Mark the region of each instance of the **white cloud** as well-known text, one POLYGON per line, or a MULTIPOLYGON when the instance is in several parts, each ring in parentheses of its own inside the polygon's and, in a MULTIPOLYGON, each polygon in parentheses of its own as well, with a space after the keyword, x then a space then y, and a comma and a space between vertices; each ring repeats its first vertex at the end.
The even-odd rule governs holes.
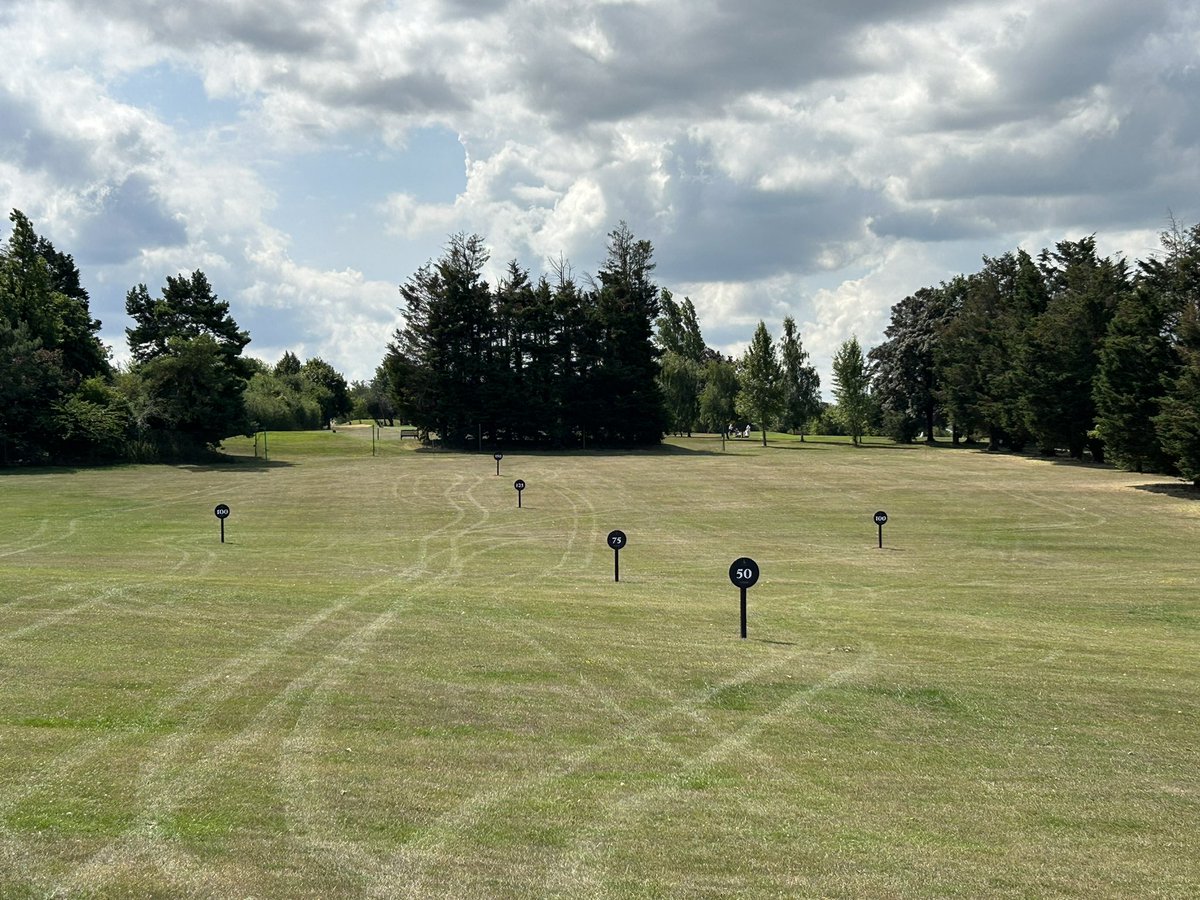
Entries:
MULTIPOLYGON (((510 257, 536 269, 561 253, 586 272, 602 258, 605 235, 621 219, 656 244, 662 282, 694 297, 709 342, 735 348, 761 317, 774 329, 790 311, 808 331, 814 356, 826 357, 853 331, 866 343, 877 337, 892 303, 986 254, 1096 231, 1101 241, 1130 239, 1126 254, 1140 256, 1170 209, 1187 223, 1200 217, 1193 188, 1200 179, 1200 10, 1186 0, 1006 0, 1000 3, 754 0, 739 3, 415 0, 401 5, 370 0, 195 0, 42 0, 10 7, 0 20, 0 194, 82 263, 109 338, 120 339, 122 293, 136 280, 159 286, 166 274, 201 266, 247 321, 258 349, 310 348, 357 378, 371 374, 395 322, 396 285, 457 230, 486 236, 497 274, 510 257), (400 166, 370 204, 333 210, 317 225, 282 219, 274 174, 305 153, 363 144, 403 149, 415 131, 433 126, 459 135, 468 163, 458 197, 433 197, 400 166), (335 219, 387 232, 400 250, 384 258, 373 240, 339 264, 318 264, 296 249, 321 243, 320 227, 335 219), (154 104, 126 90, 140 78, 164 89, 154 104), (390 282, 359 274, 394 265, 390 282), (183 100, 189 78, 203 94, 183 100)), ((321 195, 338 199, 337 172, 321 195)))

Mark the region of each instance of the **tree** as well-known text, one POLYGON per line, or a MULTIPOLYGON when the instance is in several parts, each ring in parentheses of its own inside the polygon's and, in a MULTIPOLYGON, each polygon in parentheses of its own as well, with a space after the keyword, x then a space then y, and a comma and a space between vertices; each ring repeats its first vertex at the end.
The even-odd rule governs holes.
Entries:
POLYGON ((66 396, 61 352, 44 348, 40 338, 34 337, 28 324, 23 321, 15 327, 0 318, 0 457, 5 465, 15 463, 44 462, 50 458, 56 431, 52 415, 52 407, 66 396))
POLYGON ((767 444, 767 432, 769 425, 777 419, 783 410, 784 394, 784 373, 777 357, 773 342, 764 322, 760 320, 750 343, 739 364, 738 377, 740 388, 737 398, 737 410, 748 419, 760 422, 763 446, 767 444))
POLYGON ((809 424, 821 411, 820 380, 816 368, 808 363, 809 355, 803 348, 795 321, 791 316, 786 316, 783 323, 784 335, 780 345, 780 354, 783 373, 783 405, 780 424, 787 431, 798 431, 802 442, 809 424))
POLYGON ((476 434, 486 413, 485 392, 495 340, 495 319, 491 292, 481 275, 489 256, 481 236, 454 234, 439 261, 422 266, 400 289, 404 303, 405 325, 396 331, 385 362, 401 415, 426 434, 435 433, 447 446, 463 446, 476 434))
POLYGON ((321 427, 328 428, 333 421, 348 414, 351 406, 348 386, 344 376, 319 357, 312 357, 301 366, 300 377, 316 389, 312 393, 320 407, 321 427))
POLYGON ((737 366, 732 358, 718 356, 708 361, 704 370, 704 385, 700 397, 700 421, 707 430, 714 432, 724 432, 737 416, 737 400, 739 389, 737 366))
POLYGON ((96 397, 106 402, 108 394, 92 392, 90 399, 77 395, 85 381, 94 377, 111 378, 107 350, 96 335, 101 324, 90 317, 87 292, 81 286, 79 273, 71 256, 58 252, 48 240, 37 235, 30 220, 16 209, 9 215, 14 229, 0 250, 0 425, 3 431, 3 458, 5 462, 71 461, 109 456, 112 443, 105 433, 103 449, 86 447, 87 423, 119 419, 120 409, 92 409, 96 397))
POLYGON ((1038 260, 1051 299, 1030 330, 1023 369, 1027 423, 1043 453, 1052 454, 1057 446, 1065 446, 1072 458, 1082 458, 1085 447, 1090 448, 1095 461, 1103 462, 1103 441, 1092 433, 1097 418, 1092 388, 1098 366, 1100 349, 1116 306, 1129 287, 1128 268, 1124 260, 1100 259, 1096 254, 1094 235, 1080 240, 1058 242, 1054 251, 1044 250, 1038 260))
POLYGON ((937 359, 942 333, 957 312, 962 292, 962 279, 957 279, 955 284, 922 288, 892 307, 890 323, 885 331, 885 341, 871 350, 868 357, 874 362, 873 390, 882 410, 891 437, 902 442, 912 441, 919 430, 924 430, 926 443, 935 441, 934 430, 939 420, 940 386, 937 359))
POLYGON ((1181 361, 1167 336, 1167 322, 1174 312, 1166 297, 1147 279, 1120 300, 1101 347, 1093 388, 1096 417, 1095 431, 1103 441, 1112 461, 1121 466, 1141 472, 1148 468, 1161 471, 1169 468, 1171 463, 1164 451, 1154 426, 1167 384, 1173 383, 1181 361))
POLYGON ((1026 408, 1027 387, 1023 361, 1027 359, 1030 329, 1047 304, 1047 295, 1040 270, 1024 250, 994 258, 985 257, 982 271, 954 284, 962 285, 963 294, 957 314, 945 325, 936 353, 940 399, 954 428, 969 435, 976 430, 985 430, 989 438, 988 450, 1021 450, 1029 439, 1026 408))
POLYGON ((700 416, 700 395, 702 387, 703 370, 700 364, 673 351, 665 351, 661 359, 661 367, 658 380, 666 414, 668 428, 677 433, 686 433, 689 437, 698 424, 700 416))
POLYGON ((241 355, 250 338, 229 314, 229 304, 217 297, 203 272, 196 270, 190 275, 168 276, 159 298, 152 299, 144 283, 136 286, 127 293, 126 308, 135 325, 126 330, 134 363, 126 385, 132 410, 145 438, 167 455, 190 455, 199 449, 214 447, 227 436, 251 433, 251 423, 245 411, 244 392, 254 366, 241 355))
POLYGON ((859 443, 869 421, 872 406, 869 391, 871 380, 871 373, 857 338, 853 336, 840 345, 832 361, 833 393, 837 402, 838 414, 856 447, 859 443))
POLYGON ((1181 340, 1177 348, 1181 363, 1178 374, 1173 381, 1169 392, 1161 401, 1161 410, 1153 420, 1160 436, 1163 449, 1175 463, 1181 475, 1200 488, 1200 318, 1195 310, 1188 310, 1181 328, 1181 340))
POLYGON ((136 420, 143 434, 167 456, 190 456, 198 449, 211 448, 227 436, 251 433, 252 429, 246 411, 244 396, 247 381, 242 374, 244 368, 230 365, 225 349, 212 335, 204 334, 195 337, 169 337, 162 351, 135 367, 132 372, 136 379, 135 393, 130 399, 136 420))
POLYGON ((203 271, 196 270, 189 275, 168 276, 158 298, 151 298, 145 284, 138 284, 126 294, 126 312, 135 322, 134 327, 125 329, 131 353, 135 362, 140 363, 168 353, 171 339, 192 339, 203 336, 211 337, 219 351, 244 378, 250 374, 240 359, 243 349, 251 341, 248 333, 240 329, 230 314, 228 302, 218 299, 203 271))
POLYGON ((1167 252, 1164 260, 1147 265, 1147 278, 1172 299, 1169 304, 1177 311, 1168 321, 1168 332, 1172 338, 1177 361, 1164 383, 1166 391, 1160 402, 1160 412, 1152 419, 1163 450, 1184 477, 1200 488, 1200 224, 1186 231, 1174 228, 1162 236, 1167 252))
POLYGON ((659 352, 654 343, 654 324, 659 312, 660 292, 651 279, 655 265, 650 241, 635 239, 625 222, 609 233, 606 258, 598 273, 599 289, 596 293, 595 312, 602 337, 600 364, 596 373, 595 387, 604 399, 604 405, 597 409, 596 436, 605 443, 631 445, 655 444, 661 441, 666 423, 661 393, 657 380, 659 352))
POLYGON ((694 307, 690 299, 686 297, 682 304, 676 303, 670 291, 664 288, 661 294, 661 313, 657 321, 657 341, 662 350, 659 379, 669 430, 690 435, 700 420, 700 397, 703 386, 704 363, 707 353, 694 307))
POLYGON ((274 374, 281 377, 292 376, 297 376, 301 374, 302 364, 298 357, 290 351, 286 351, 274 367, 274 374))

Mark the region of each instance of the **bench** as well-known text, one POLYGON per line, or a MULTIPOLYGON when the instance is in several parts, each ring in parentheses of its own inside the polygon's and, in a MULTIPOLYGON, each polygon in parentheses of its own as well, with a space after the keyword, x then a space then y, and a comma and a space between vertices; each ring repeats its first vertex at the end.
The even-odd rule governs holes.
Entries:
POLYGON ((405 428, 401 428, 399 434, 400 439, 411 438, 415 439, 419 437, 419 433, 417 429, 405 428))

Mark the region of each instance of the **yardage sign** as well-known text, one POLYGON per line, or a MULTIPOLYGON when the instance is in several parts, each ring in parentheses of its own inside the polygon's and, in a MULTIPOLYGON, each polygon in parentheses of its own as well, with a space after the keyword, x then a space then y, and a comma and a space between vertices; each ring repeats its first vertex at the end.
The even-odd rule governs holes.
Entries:
POLYGON ((619 530, 614 530, 607 535, 607 543, 614 552, 614 581, 619 583, 619 551, 626 545, 627 541, 625 533, 619 530))
POLYGON ((760 572, 758 565, 753 559, 742 557, 732 563, 729 570, 729 576, 732 583, 739 588, 745 589, 753 586, 759 578, 760 572))
POLYGON ((504 455, 500 452, 494 452, 494 458, 496 462, 496 475, 499 476, 500 472, 500 462, 504 455))
POLYGON ((220 520, 220 539, 223 544, 225 541, 225 534, 224 521, 229 516, 231 511, 228 505, 223 503, 217 505, 214 510, 214 514, 220 520))
POLYGON ((729 577, 732 583, 740 589, 741 638, 745 639, 747 635, 747 589, 755 584, 759 578, 760 572, 758 565, 754 560, 746 557, 742 557, 735 560, 731 565, 729 571, 729 577))
POLYGON ((522 493, 526 486, 526 484, 523 479, 517 479, 514 483, 514 487, 518 493, 518 507, 521 508, 522 504, 522 493))
POLYGON ((884 511, 880 510, 874 514, 873 519, 878 527, 878 545, 882 550, 883 544, 883 526, 888 522, 888 514, 884 511))

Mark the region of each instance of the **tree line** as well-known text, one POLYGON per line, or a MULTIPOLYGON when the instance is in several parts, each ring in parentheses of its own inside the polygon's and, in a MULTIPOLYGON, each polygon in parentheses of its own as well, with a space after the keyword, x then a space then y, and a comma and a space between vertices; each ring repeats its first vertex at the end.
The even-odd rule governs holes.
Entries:
POLYGON ((1099 257, 1094 236, 1058 243, 1034 257, 1022 250, 984 258, 980 271, 918 290, 893 306, 884 341, 869 352, 873 393, 879 408, 882 430, 896 440, 931 439, 940 427, 960 436, 985 438, 989 449, 1025 450, 1029 446, 1044 454, 1065 453, 1134 470, 1177 473, 1190 480, 1200 479, 1200 224, 1187 230, 1174 223, 1161 237, 1161 251, 1131 266, 1123 257, 1099 257))
POLYGON ((227 302, 219 298, 202 271, 168 277, 156 295, 141 283, 127 291, 126 310, 134 324, 125 330, 131 355, 128 366, 115 367, 98 335, 101 323, 90 316, 89 300, 73 258, 36 233, 28 217, 15 209, 10 216, 14 229, 0 251, 0 461, 3 465, 181 460, 209 456, 224 438, 262 428, 316 427, 351 408, 345 379, 319 357, 302 363, 289 352, 274 368, 242 354, 251 337, 233 319, 227 302))
POLYGON ((905 442, 947 433, 958 439, 985 438, 990 449, 1057 451, 1195 479, 1200 473, 1200 228, 1167 230, 1160 253, 1136 264, 1097 255, 1094 237, 1058 243, 1035 258, 1020 250, 984 260, 981 271, 918 290, 895 305, 882 343, 865 353, 855 336, 842 343, 833 358, 832 405, 821 400, 820 381, 793 318, 785 318, 778 342, 761 320, 740 358, 723 355, 705 343, 693 303, 654 283, 653 247, 622 223, 608 235, 606 254, 595 276, 578 277, 563 259, 538 278, 512 261, 494 287, 483 278, 488 256, 482 236, 454 235, 443 252, 399 285, 403 318, 371 380, 351 383, 320 357, 302 361, 289 351, 273 366, 242 355, 249 339, 201 271, 167 277, 156 295, 140 283, 126 295, 130 363, 113 367, 73 259, 36 234, 27 217, 13 210, 13 232, 0 250, 0 461, 9 464, 181 459, 212 453, 224 438, 261 429, 316 428, 346 415, 404 422, 448 446, 515 445, 555 447, 642 446, 659 442, 665 434, 755 429, 811 433, 861 435, 875 431, 905 442))

